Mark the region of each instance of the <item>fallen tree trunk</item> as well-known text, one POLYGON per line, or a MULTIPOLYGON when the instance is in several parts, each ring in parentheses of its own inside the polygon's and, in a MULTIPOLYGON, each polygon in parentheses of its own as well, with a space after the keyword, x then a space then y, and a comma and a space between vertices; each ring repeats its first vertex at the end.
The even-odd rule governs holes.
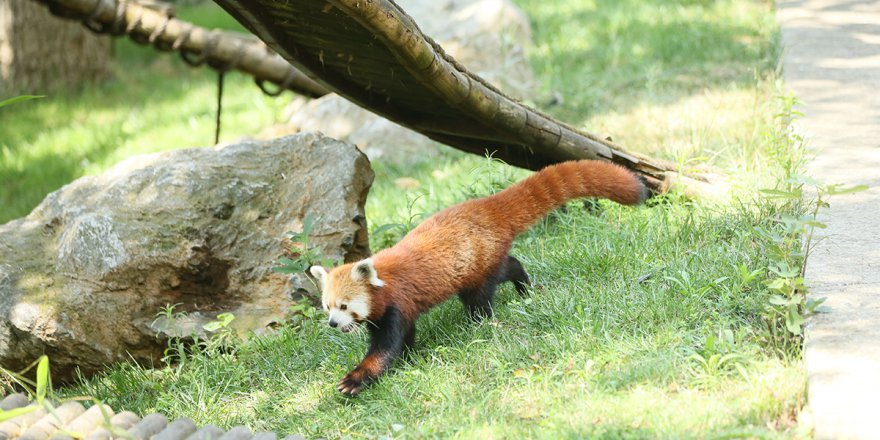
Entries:
POLYGON ((307 0, 215 0, 245 26, 291 63, 345 97, 363 107, 436 140, 462 150, 478 154, 490 154, 513 165, 536 170, 550 164, 572 159, 600 159, 615 162, 633 170, 644 178, 654 192, 664 192, 671 182, 686 182, 685 186, 701 186, 702 182, 679 175, 674 164, 625 151, 613 142, 579 130, 517 102, 459 64, 431 39, 423 34, 415 23, 399 6, 388 0, 330 0, 326 3, 307 0))

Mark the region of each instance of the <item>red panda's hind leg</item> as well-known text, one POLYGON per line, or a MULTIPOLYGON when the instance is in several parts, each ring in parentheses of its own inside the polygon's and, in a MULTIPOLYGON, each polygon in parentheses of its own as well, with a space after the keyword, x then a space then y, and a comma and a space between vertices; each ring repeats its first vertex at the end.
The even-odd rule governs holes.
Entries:
POLYGON ((478 288, 472 289, 464 289, 458 292, 459 298, 467 310, 469 315, 474 321, 478 322, 487 317, 492 316, 492 301, 494 294, 497 289, 498 282, 495 277, 492 277, 485 281, 483 285, 478 288))
POLYGON ((527 295, 530 284, 530 280, 521 263, 514 257, 508 255, 494 275, 487 278, 479 288, 461 290, 458 295, 473 320, 479 321, 492 314, 492 303, 499 284, 509 281, 513 283, 518 294, 522 297, 527 295))
POLYGON ((416 328, 414 322, 410 327, 404 339, 404 343, 403 352, 406 353, 410 351, 414 348, 415 342, 415 332, 416 328))
POLYGON ((512 256, 508 256, 506 263, 503 265, 502 270, 501 283, 508 281, 512 281, 517 292, 521 297, 525 297, 527 295, 530 284, 530 280, 520 261, 512 256))

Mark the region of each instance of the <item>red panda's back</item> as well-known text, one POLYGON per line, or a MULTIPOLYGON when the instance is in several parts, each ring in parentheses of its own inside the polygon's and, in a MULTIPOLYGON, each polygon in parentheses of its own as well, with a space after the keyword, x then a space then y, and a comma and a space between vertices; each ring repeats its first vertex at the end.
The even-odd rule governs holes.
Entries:
POLYGON ((374 259, 380 274, 385 272, 399 288, 405 288, 413 301, 427 300, 431 306, 443 301, 463 289, 478 288, 488 277, 494 273, 507 254, 514 236, 508 228, 500 227, 492 216, 494 212, 485 198, 467 201, 444 210, 427 219, 410 232, 395 246, 377 253, 374 259))

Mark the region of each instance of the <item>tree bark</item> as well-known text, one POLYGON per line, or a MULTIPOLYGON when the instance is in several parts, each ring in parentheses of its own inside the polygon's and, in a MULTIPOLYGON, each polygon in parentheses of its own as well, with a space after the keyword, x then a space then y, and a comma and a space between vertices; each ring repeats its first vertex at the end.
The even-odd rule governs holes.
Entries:
POLYGON ((46 8, 30 0, 0 0, 0 98, 21 94, 43 94, 59 88, 75 87, 84 83, 104 80, 110 75, 111 40, 95 35, 79 24, 53 17, 46 8))
POLYGON ((219 69, 241 71, 254 77, 263 90, 273 94, 285 89, 311 97, 318 97, 328 93, 327 89, 302 73, 251 35, 225 31, 213 30, 191 24, 173 17, 167 5, 159 2, 142 4, 132 1, 127 2, 116 0, 38 0, 68 18, 91 22, 92 26, 117 36, 127 34, 135 41, 146 44, 151 43, 161 50, 173 50, 185 52, 189 61, 200 64, 204 62, 219 69), (262 85, 263 81, 274 83, 279 90, 270 92, 262 85))
POLYGON ((371 111, 457 149, 481 155, 490 154, 512 165, 535 170, 562 161, 581 159, 596 159, 610 161, 628 168, 643 178, 652 191, 662 194, 673 183, 682 186, 703 186, 706 182, 699 176, 693 179, 680 175, 675 164, 629 151, 602 137, 577 129, 529 107, 505 94, 457 62, 420 30, 417 24, 392 0, 330 0, 319 2, 311 0, 214 0, 279 54, 310 76, 320 79, 338 94, 371 111))

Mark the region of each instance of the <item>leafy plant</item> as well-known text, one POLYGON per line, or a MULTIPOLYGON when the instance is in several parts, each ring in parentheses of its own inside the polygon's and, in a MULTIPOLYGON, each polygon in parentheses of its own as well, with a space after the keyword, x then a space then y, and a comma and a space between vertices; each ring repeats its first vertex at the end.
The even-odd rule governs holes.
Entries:
POLYGON ((405 218, 399 223, 391 223, 380 225, 371 232, 371 242, 377 250, 389 247, 393 245, 401 239, 410 231, 418 225, 428 214, 424 212, 416 212, 416 205, 423 195, 419 194, 412 198, 407 195, 407 203, 406 207, 407 211, 405 218))
POLYGON ((507 166, 503 160, 494 157, 488 153, 483 161, 471 171, 471 178, 468 184, 463 188, 463 195, 465 199, 471 199, 484 196, 488 194, 494 194, 505 189, 516 181, 513 172, 512 167, 507 166))
POLYGON ((290 307, 289 309, 292 313, 297 315, 301 315, 306 318, 312 319, 318 316, 319 312, 311 303, 305 300, 303 300, 298 303, 290 307))
POLYGON ((728 277, 720 277, 713 280, 709 283, 696 283, 687 271, 683 270, 678 272, 679 277, 667 276, 662 277, 678 287, 683 294, 693 297, 702 297, 718 287, 722 283, 728 279, 728 277))
POLYGON ((222 313, 217 316, 217 320, 204 325, 203 328, 207 331, 214 332, 225 329, 229 328, 229 324, 236 318, 232 313, 222 313))
POLYGON ((234 346, 237 339, 237 335, 234 328, 229 325, 235 320, 235 316, 231 313, 219 313, 216 320, 205 324, 201 327, 208 332, 212 334, 200 343, 205 351, 227 350, 234 346))
POLYGON ((401 239, 408 231, 408 229, 406 225, 402 223, 388 223, 379 226, 372 231, 370 235, 371 239, 371 244, 377 248, 386 248, 391 246, 401 239))
POLYGON ((234 313, 221 313, 217 315, 216 320, 203 324, 200 328, 193 328, 190 334, 183 334, 184 330, 176 327, 176 323, 188 317, 186 312, 175 310, 181 303, 165 305, 157 314, 153 322, 154 328, 158 322, 162 324, 157 327, 162 327, 169 336, 162 360, 167 365, 176 365, 178 370, 186 364, 190 356, 196 353, 206 353, 231 352, 238 338, 235 329, 230 325, 235 319, 234 313))
POLYGON ((49 373, 49 361, 48 356, 44 355, 19 372, 14 372, 0 367, 0 372, 15 384, 19 386, 29 394, 36 397, 37 405, 30 405, 10 410, 0 410, 0 422, 29 413, 38 409, 49 402, 44 399, 51 388, 51 379, 49 373), (34 380, 30 379, 25 375, 36 366, 36 376, 34 380))
MULTIPOLYGON (((187 361, 186 345, 180 336, 175 336, 175 323, 186 317, 186 312, 176 310, 182 303, 167 304, 160 309, 156 314, 151 327, 163 329, 167 334, 172 335, 168 338, 166 347, 163 353, 162 361, 167 365, 178 364, 180 369, 187 361)), ((161 336, 158 331, 156 337, 161 336)))
MULTIPOLYGON (((42 408, 57 420, 61 426, 61 419, 55 410, 55 406, 48 398, 52 390, 48 355, 42 355, 29 366, 18 372, 13 372, 0 367, 0 373, 22 389, 36 400, 36 405, 29 405, 8 410, 0 410, 0 423, 38 410, 42 408), (36 366, 35 376, 34 380, 27 378, 27 373, 36 366)), ((110 415, 101 401, 92 397, 79 396, 69 398, 63 401, 74 401, 91 400, 94 405, 98 405, 102 416, 102 426, 110 431, 114 438, 132 439, 132 435, 121 428, 112 426, 110 422, 110 415)), ((74 432, 59 428, 57 434, 79 439, 85 437, 83 433, 74 432)))
POLYGON ((746 377, 744 365, 746 357, 737 351, 738 345, 733 331, 725 328, 719 328, 718 332, 707 336, 701 348, 694 351, 688 358, 687 370, 694 378, 694 382, 699 385, 709 385, 719 378, 728 376, 737 371, 741 376, 746 377))
POLYGON ((303 324, 305 322, 314 320, 319 317, 321 313, 308 298, 301 298, 298 302, 289 308, 289 310, 292 316, 290 321, 291 325, 295 326, 303 324))
POLYGON ((280 257, 278 260, 279 266, 272 268, 273 272, 289 275, 303 273, 313 264, 319 264, 326 267, 331 267, 336 264, 332 259, 324 258, 317 248, 310 244, 310 236, 315 226, 315 218, 311 215, 307 215, 302 219, 303 227, 301 232, 288 231, 287 235, 292 244, 290 251, 291 257, 280 257))
POLYGON ((865 185, 847 187, 839 184, 824 184, 812 178, 796 175, 784 180, 782 188, 761 190, 764 198, 783 203, 783 213, 776 218, 772 228, 756 228, 759 236, 763 238, 769 261, 767 268, 770 274, 766 284, 771 294, 764 314, 765 326, 764 338, 769 345, 786 353, 796 355, 800 353, 803 337, 803 327, 807 317, 819 311, 825 299, 808 297, 808 288, 804 279, 806 264, 815 244, 815 231, 827 226, 818 220, 819 210, 830 208, 829 197, 853 193, 867 189, 865 185), (814 196, 807 198, 808 193, 814 196))

